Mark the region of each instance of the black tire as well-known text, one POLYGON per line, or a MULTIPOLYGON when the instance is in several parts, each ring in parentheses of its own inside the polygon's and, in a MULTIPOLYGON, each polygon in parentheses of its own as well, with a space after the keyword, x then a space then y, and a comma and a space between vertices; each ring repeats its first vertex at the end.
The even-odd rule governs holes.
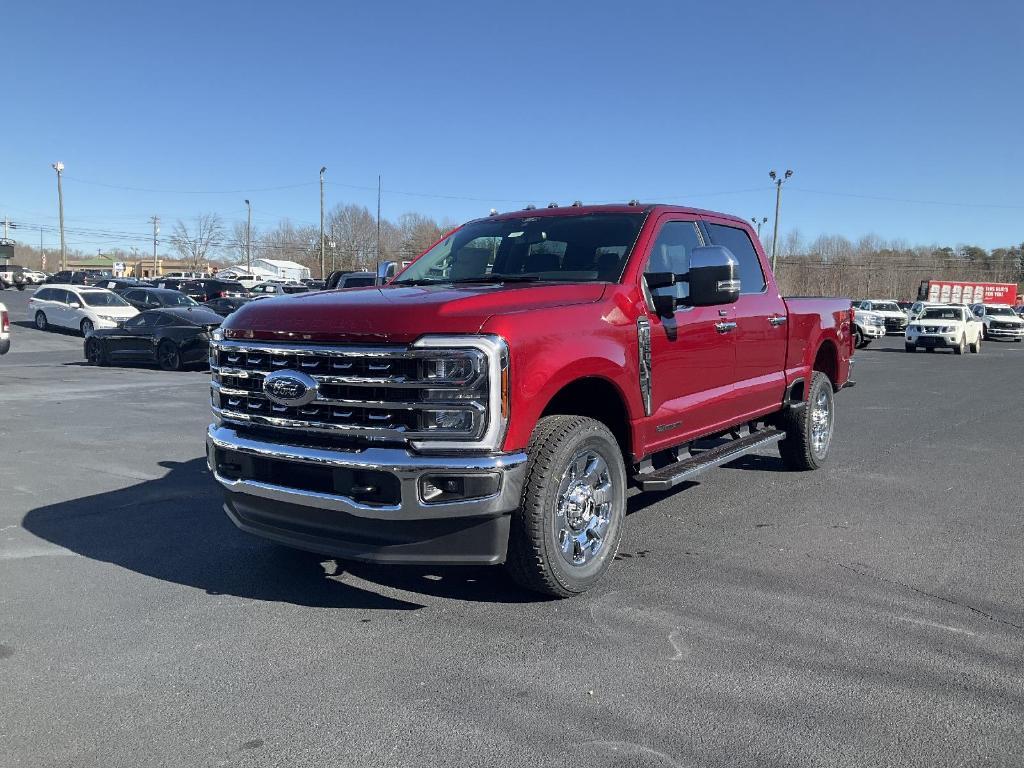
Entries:
POLYGON ((157 351, 157 361, 161 369, 167 371, 181 371, 182 365, 180 351, 175 343, 166 339, 160 342, 157 351))
POLYGON ((804 407, 797 409, 790 409, 785 412, 779 422, 779 427, 786 432, 786 438, 779 443, 779 451, 785 465, 789 470, 806 471, 818 469, 827 458, 834 430, 834 402, 832 382, 823 372, 814 371, 804 407), (827 405, 825 417, 827 421, 827 432, 823 444, 815 433, 815 426, 820 426, 814 415, 819 412, 822 401, 827 405))
POLYGON ((980 333, 976 341, 976 342, 970 345, 970 351, 975 354, 980 353, 981 349, 981 336, 980 333))
POLYGON ((103 344, 98 338, 93 337, 86 340, 85 345, 85 355, 87 360, 91 365, 98 366, 105 366, 109 364, 109 359, 103 344))
POLYGON ((604 575, 617 552, 625 513, 627 478, 621 450, 615 438, 605 425, 593 419, 580 416, 556 415, 542 418, 534 430, 527 452, 529 459, 520 508, 512 515, 507 561, 508 573, 518 584, 529 590, 557 597, 567 597, 587 591, 604 575), (586 526, 606 520, 602 535, 594 537, 602 543, 596 552, 589 534, 573 525, 573 535, 569 535, 570 520, 565 511, 574 487, 587 486, 586 478, 596 473, 597 461, 591 463, 591 455, 601 458, 604 467, 595 480, 604 490, 607 507, 603 516, 587 505, 586 526), (582 474, 573 469, 573 464, 585 466, 582 474), (580 547, 579 539, 588 542, 580 547), (563 502, 561 515, 559 499, 563 502))
POLYGON ((81 321, 80 325, 80 329, 83 337, 88 336, 94 329, 94 324, 90 319, 86 318, 81 321))
POLYGON ((855 327, 854 334, 854 339, 855 347, 859 349, 866 346, 864 339, 863 333, 859 327, 855 327))
POLYGON ((37 311, 35 315, 35 327, 39 330, 44 331, 48 329, 48 322, 44 312, 42 311, 37 311))
POLYGON ((954 347, 954 354, 959 355, 963 355, 966 350, 966 337, 965 335, 961 337, 958 346, 954 347))
POLYGON ((915 353, 917 348, 915 344, 909 343, 905 343, 905 351, 909 353, 915 353))

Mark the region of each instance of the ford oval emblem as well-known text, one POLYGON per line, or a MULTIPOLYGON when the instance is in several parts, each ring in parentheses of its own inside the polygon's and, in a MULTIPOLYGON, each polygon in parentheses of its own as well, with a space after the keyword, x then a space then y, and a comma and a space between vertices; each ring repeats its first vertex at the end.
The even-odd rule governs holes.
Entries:
POLYGON ((269 399, 280 405, 297 407, 305 405, 311 402, 318 396, 318 384, 314 379, 305 373, 287 370, 280 370, 268 374, 263 381, 263 391, 269 399))

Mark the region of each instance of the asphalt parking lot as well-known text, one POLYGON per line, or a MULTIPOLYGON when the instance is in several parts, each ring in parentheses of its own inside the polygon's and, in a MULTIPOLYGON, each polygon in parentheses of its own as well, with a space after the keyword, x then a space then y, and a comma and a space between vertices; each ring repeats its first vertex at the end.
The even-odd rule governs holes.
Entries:
MULTIPOLYGON (((775 452, 744 458, 669 496, 632 496, 620 557, 598 589, 569 601, 547 601, 519 591, 494 570, 373 569, 296 553, 238 532, 221 511, 217 489, 205 470, 203 439, 208 419, 208 373, 84 366, 80 336, 35 330, 26 324, 13 327, 13 349, 0 363, 0 763, 13 766, 509 766, 1024 765, 1024 540, 1022 470, 1024 344, 986 343, 980 355, 905 354, 901 337, 890 338, 857 353, 856 387, 837 395, 838 423, 830 464, 814 474, 784 472, 775 452)), ((18 323, 30 294, 0 293, 18 323)))

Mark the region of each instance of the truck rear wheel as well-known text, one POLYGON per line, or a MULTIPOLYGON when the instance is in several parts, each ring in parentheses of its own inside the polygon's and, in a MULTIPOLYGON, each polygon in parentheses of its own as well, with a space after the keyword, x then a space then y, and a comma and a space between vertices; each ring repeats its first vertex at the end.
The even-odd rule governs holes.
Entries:
POLYGON ((823 372, 814 371, 804 408, 786 411, 779 425, 786 433, 786 438, 779 443, 780 456, 788 469, 803 471, 818 469, 827 457, 831 442, 834 425, 834 404, 832 382, 823 372))
POLYGON ((611 563, 618 548, 624 516, 627 478, 621 450, 615 438, 605 425, 593 419, 581 416, 555 415, 541 419, 534 431, 527 451, 529 458, 521 505, 513 515, 506 565, 513 579, 526 589, 558 597, 567 597, 586 591, 600 579, 611 563))

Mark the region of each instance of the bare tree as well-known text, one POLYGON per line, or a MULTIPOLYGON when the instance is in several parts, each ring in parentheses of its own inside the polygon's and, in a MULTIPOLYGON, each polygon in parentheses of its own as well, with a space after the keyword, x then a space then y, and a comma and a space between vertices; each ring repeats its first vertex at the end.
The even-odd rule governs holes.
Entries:
POLYGON ((176 223, 169 240, 171 245, 184 261, 188 262, 193 270, 199 270, 208 262, 211 249, 218 247, 222 244, 223 234, 223 225, 219 216, 215 213, 199 214, 195 219, 193 227, 188 227, 180 218, 176 223))

